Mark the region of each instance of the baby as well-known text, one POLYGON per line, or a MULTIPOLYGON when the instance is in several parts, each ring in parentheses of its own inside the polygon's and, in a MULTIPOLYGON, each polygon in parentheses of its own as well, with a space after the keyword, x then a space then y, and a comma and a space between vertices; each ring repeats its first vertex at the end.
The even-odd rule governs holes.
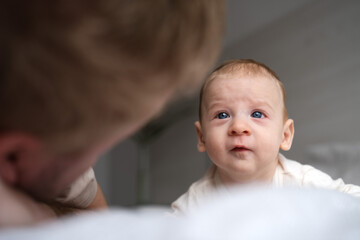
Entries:
POLYGON ((289 119, 285 103, 285 90, 276 73, 263 64, 252 60, 235 60, 227 62, 219 67, 208 77, 203 86, 200 94, 199 121, 195 122, 198 141, 198 151, 207 153, 213 163, 213 165, 202 179, 192 184, 187 192, 175 201, 172 206, 176 213, 185 212, 190 208, 198 206, 205 199, 209 198, 215 190, 224 189, 228 185, 252 183, 268 184, 278 187, 284 186, 315 187, 334 189, 360 197, 360 187, 344 183, 342 179, 334 180, 326 174, 308 165, 303 165, 295 161, 287 159, 279 153, 280 148, 285 151, 290 149, 294 134, 294 120, 289 119))

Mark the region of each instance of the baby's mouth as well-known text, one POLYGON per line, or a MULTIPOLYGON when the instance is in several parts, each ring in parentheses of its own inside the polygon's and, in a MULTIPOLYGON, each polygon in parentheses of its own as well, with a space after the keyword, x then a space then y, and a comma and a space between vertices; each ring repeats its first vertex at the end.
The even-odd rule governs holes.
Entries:
POLYGON ((234 152, 239 152, 250 151, 250 149, 249 149, 244 146, 236 146, 232 149, 230 150, 234 152))

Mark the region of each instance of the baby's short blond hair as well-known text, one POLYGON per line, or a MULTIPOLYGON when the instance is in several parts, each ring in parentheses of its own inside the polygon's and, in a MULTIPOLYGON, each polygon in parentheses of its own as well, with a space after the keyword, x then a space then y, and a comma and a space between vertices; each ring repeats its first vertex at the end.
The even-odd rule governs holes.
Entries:
POLYGON ((265 64, 255 61, 251 59, 241 59, 237 60, 231 60, 226 62, 222 64, 213 71, 206 79, 202 86, 200 91, 199 112, 199 118, 201 122, 202 116, 203 98, 206 91, 211 82, 215 79, 220 75, 229 74, 242 74, 248 76, 255 76, 260 75, 267 76, 272 79, 275 80, 280 88, 282 95, 284 107, 283 114, 284 112, 284 120, 288 120, 288 114, 286 106, 286 94, 285 89, 277 74, 267 66, 265 64))
POLYGON ((29 133, 61 147, 64 151, 89 144, 95 139, 116 129, 119 125, 141 117, 142 112, 151 110, 152 99, 158 98, 165 90, 174 89, 182 90, 192 88, 200 82, 217 57, 220 48, 223 32, 224 0, 197 0, 193 1, 175 0, 133 0, 129 1, 109 0, 79 0, 75 1, 63 0, 35 0, 31 1, 5 0, 0 2, 0 28, 2 32, 0 43, 0 133, 10 131, 20 131, 29 133))

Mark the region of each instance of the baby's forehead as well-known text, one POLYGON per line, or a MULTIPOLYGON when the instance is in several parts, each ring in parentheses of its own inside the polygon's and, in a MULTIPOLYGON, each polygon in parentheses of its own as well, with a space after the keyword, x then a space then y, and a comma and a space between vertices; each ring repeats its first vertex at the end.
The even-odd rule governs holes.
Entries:
POLYGON ((261 74, 243 73, 233 72, 231 73, 224 73, 218 74, 214 76, 207 82, 207 84, 203 90, 203 97, 202 101, 204 107, 211 104, 215 101, 223 100, 228 99, 226 100, 232 102, 239 98, 241 99, 246 98, 250 100, 254 104, 257 102, 267 102, 279 106, 283 104, 285 108, 285 98, 283 90, 279 81, 269 74, 261 74), (243 89, 247 89, 246 94, 240 90, 238 96, 234 98, 233 95, 228 96, 227 92, 235 91, 240 88, 243 89), (237 83, 241 83, 238 86, 237 83))
MULTIPOLYGON (((286 106, 286 95, 285 90, 283 85, 279 79, 276 73, 266 66, 260 63, 255 62, 250 60, 246 61, 239 60, 230 62, 221 66, 217 69, 208 77, 204 83, 200 93, 200 106, 199 110, 200 118, 201 119, 202 112, 205 105, 209 104, 208 100, 215 100, 213 97, 217 95, 217 89, 224 81, 234 79, 238 81, 247 80, 251 79, 258 83, 265 80, 273 83, 274 88, 270 87, 269 89, 266 89, 265 93, 273 93, 279 97, 281 102, 282 107, 284 112, 284 120, 288 117, 286 106), (210 98, 209 94, 214 96, 210 98), (210 93, 211 90, 214 94, 210 93)), ((263 86, 267 85, 267 81, 263 86)), ((246 89, 246 83, 245 86, 246 89)))
POLYGON ((234 80, 239 82, 242 81, 246 81, 250 84, 259 84, 259 82, 264 81, 264 80, 274 84, 277 93, 280 93, 282 96, 282 89, 280 84, 278 80, 271 75, 266 72, 257 72, 237 71, 234 71, 230 72, 221 72, 214 74, 205 82, 204 89, 204 94, 213 88, 211 86, 215 84, 222 84, 220 83, 225 82, 228 80, 234 80))

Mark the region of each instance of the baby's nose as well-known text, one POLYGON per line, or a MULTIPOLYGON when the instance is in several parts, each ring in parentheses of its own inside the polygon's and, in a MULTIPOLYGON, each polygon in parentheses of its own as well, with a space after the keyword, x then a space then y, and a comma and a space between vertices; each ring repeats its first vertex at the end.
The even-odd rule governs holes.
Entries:
POLYGON ((250 135, 251 133, 250 127, 247 120, 239 117, 240 118, 234 118, 232 121, 228 130, 228 134, 231 135, 250 135))

